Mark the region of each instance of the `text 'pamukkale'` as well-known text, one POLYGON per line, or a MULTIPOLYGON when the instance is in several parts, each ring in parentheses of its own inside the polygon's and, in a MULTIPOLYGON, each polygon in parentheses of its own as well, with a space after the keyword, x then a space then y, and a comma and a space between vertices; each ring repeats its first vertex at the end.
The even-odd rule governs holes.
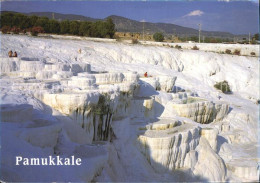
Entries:
POLYGON ((16 165, 36 165, 40 165, 55 166, 59 166, 63 165, 68 166, 72 166, 76 165, 77 166, 81 165, 81 158, 76 158, 76 160, 74 156, 72 156, 68 158, 61 158, 60 156, 56 156, 54 157, 50 156, 47 158, 24 158, 20 156, 17 156, 16 159, 16 165))

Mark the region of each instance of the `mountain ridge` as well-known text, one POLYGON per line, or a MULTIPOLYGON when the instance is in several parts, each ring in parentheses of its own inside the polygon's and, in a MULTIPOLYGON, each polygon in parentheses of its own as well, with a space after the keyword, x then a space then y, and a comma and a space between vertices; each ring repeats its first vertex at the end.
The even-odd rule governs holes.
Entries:
MULTIPOLYGON (((168 23, 162 23, 142 22, 124 17, 116 15, 111 15, 103 19, 93 18, 81 15, 69 14, 65 14, 53 12, 32 12, 28 13, 8 11, 1 11, 1 14, 6 12, 19 13, 30 16, 34 15, 39 16, 43 16, 47 17, 51 19, 53 18, 60 21, 65 20, 89 21, 93 22, 97 21, 101 21, 108 18, 111 18, 115 24, 115 27, 118 32, 122 32, 141 33, 146 33, 152 34, 156 32, 161 32, 167 35, 176 35, 182 37, 198 36, 199 32, 199 31, 193 28, 186 27, 174 24, 168 23)), ((241 37, 245 35, 236 35, 228 32, 220 31, 206 31, 202 30, 200 35, 207 37, 234 38, 232 37, 237 36, 241 37)))

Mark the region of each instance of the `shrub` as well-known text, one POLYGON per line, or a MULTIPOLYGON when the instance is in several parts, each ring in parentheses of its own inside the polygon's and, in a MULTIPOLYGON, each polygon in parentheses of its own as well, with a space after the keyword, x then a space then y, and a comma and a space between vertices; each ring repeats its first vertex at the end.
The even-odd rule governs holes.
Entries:
POLYGON ((18 33, 22 30, 18 27, 15 26, 11 28, 11 32, 13 32, 15 34, 20 34, 18 33))
POLYGON ((182 47, 179 45, 175 45, 176 50, 177 49, 181 49, 182 47))
POLYGON ((215 88, 220 90, 224 93, 230 93, 231 92, 228 82, 224 80, 224 81, 216 83, 214 86, 215 88))
POLYGON ((115 38, 117 42, 121 42, 123 40, 119 37, 115 38))
POLYGON ((44 31, 42 27, 38 26, 37 27, 33 27, 31 30, 31 34, 32 36, 36 36, 40 33, 44 33, 44 31))
POLYGON ((116 31, 115 27, 115 23, 114 25, 112 18, 107 18, 105 24, 106 24, 105 29, 106 27, 107 36, 110 38, 112 38, 114 35, 116 31))
POLYGON ((132 40, 132 44, 138 44, 139 43, 138 39, 133 38, 132 40))
POLYGON ((70 21, 68 20, 64 20, 66 21, 61 21, 60 24, 60 34, 68 34, 69 33, 70 25, 70 21))
POLYGON ((27 33, 31 33, 32 28, 28 28, 24 31, 27 33))
POLYGON ((3 26, 1 30, 2 32, 2 33, 6 34, 6 33, 10 32, 11 28, 8 26, 3 26))
POLYGON ((79 34, 79 30, 80 24, 78 21, 70 21, 69 28, 69 33, 74 35, 78 35, 79 34))
POLYGON ((31 35, 34 36, 38 36, 38 33, 36 32, 31 32, 31 35))
POLYGON ((257 55, 254 53, 256 52, 254 52, 249 53, 253 56, 257 55))
POLYGON ((164 38, 164 35, 162 33, 158 32, 153 35, 153 39, 157 42, 163 42, 164 38))
POLYGON ((226 49, 225 52, 227 54, 231 54, 231 50, 230 49, 226 49))
POLYGON ((238 55, 240 55, 240 50, 236 49, 235 49, 233 53, 233 54, 238 55))
POLYGON ((193 46, 192 50, 198 50, 200 49, 196 46, 193 46))
POLYGON ((26 29, 24 29, 19 32, 25 34, 26 34, 27 30, 26 32, 26 29))
POLYGON ((259 33, 258 33, 254 35, 253 38, 255 40, 259 40, 259 33))

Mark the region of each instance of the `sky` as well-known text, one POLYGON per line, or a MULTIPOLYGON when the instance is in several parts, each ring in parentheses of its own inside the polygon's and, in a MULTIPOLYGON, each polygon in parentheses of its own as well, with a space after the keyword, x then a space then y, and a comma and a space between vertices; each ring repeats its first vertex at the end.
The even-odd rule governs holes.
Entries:
POLYGON ((215 1, 193 1, 188 1, 109 1, 1 1, 1 10, 4 11, 31 12, 54 12, 68 14, 73 14, 82 15, 94 18, 104 18, 111 15, 116 15, 121 16, 139 21, 171 23, 187 27, 198 28, 198 23, 202 24, 202 29, 205 30, 230 32, 236 34, 248 34, 249 32, 252 34, 259 32, 259 2, 255 0, 253 1, 231 1, 227 0, 215 1))

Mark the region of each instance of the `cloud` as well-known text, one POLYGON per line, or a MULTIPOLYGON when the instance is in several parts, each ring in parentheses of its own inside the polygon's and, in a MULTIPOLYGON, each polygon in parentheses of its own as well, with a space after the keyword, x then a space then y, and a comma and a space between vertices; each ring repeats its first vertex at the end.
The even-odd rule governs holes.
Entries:
POLYGON ((184 17, 195 16, 200 16, 204 14, 204 12, 200 10, 195 10, 191 12, 184 16, 184 17))

